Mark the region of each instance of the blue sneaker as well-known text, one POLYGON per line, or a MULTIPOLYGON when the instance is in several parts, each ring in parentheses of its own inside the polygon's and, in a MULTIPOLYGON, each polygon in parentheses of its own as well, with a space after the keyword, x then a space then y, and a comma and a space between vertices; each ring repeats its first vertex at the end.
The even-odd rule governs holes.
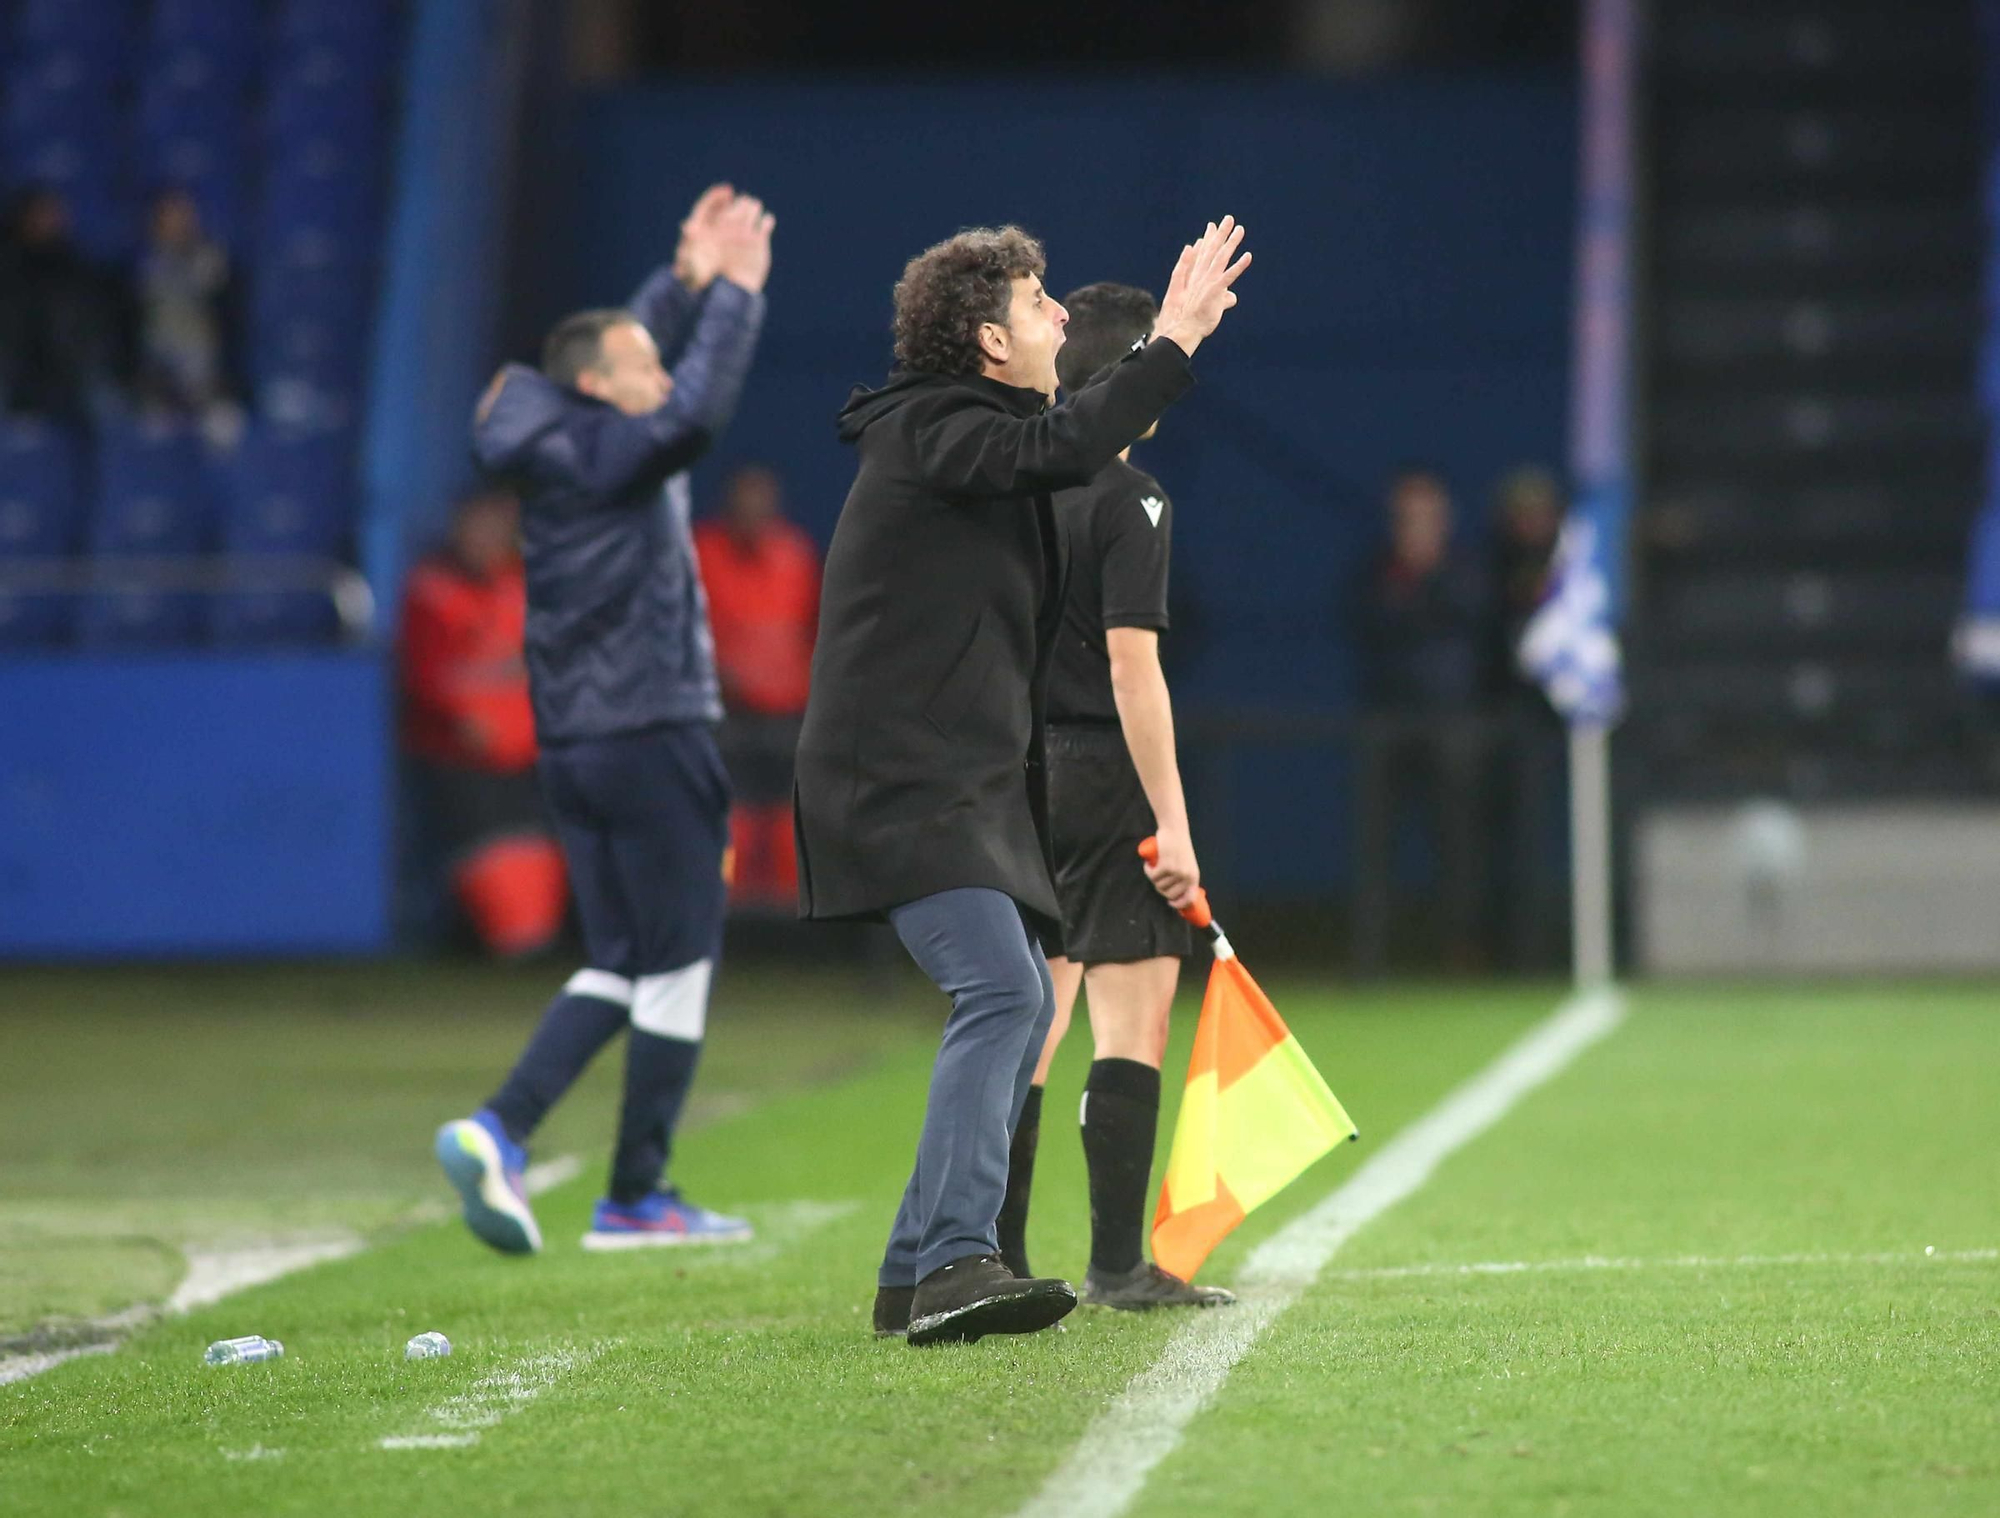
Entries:
POLYGON ((464 1220, 473 1233, 497 1251, 512 1254, 531 1254, 541 1250, 542 1239, 526 1197, 523 1174, 527 1161, 526 1149, 510 1140, 497 1117, 490 1110, 482 1110, 469 1119, 455 1120, 439 1128, 433 1149, 446 1175, 462 1197, 464 1220))
POLYGON ((682 1200, 677 1190, 655 1191, 637 1203, 621 1204, 605 1198, 596 1204, 590 1229, 582 1239, 584 1249, 597 1251, 666 1246, 749 1242, 755 1234, 748 1220, 724 1215, 682 1200))

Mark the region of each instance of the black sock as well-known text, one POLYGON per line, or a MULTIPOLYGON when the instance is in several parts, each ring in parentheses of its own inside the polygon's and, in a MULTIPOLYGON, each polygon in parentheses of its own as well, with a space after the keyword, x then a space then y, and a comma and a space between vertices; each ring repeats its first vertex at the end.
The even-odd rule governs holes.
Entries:
POLYGON ((1091 1267, 1106 1274, 1127 1272, 1143 1259, 1144 1214, 1157 1129, 1160 1094, 1160 1071, 1131 1059, 1099 1059, 1091 1065, 1086 1084, 1082 1136, 1088 1172, 1092 1232, 1091 1267))
POLYGON ((1004 1263, 1018 1276, 1027 1277, 1030 1273, 1025 1248, 1025 1235, 1037 1148, 1044 1087, 1030 1085, 1010 1147, 1007 1187, 997 1222, 999 1250, 1004 1263))
POLYGON ((514 1068, 488 1103, 512 1141, 524 1144, 551 1107, 563 1095, 604 1044, 625 1027, 629 1017, 627 1006, 597 997, 564 992, 549 1007, 514 1068))
POLYGON ((633 1026, 628 1043, 625 1092, 609 1190, 612 1201, 628 1204, 641 1200, 659 1186, 666 1166, 673 1134, 694 1075, 701 1048, 701 1042, 657 1035, 633 1026))

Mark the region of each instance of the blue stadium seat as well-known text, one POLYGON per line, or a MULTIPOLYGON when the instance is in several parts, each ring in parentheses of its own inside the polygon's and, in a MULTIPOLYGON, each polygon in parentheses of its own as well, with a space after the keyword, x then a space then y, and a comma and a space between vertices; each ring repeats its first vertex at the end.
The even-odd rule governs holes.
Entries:
POLYGON ((201 598, 191 593, 151 588, 139 581, 106 574, 100 587, 85 594, 77 606, 74 633, 77 642, 87 647, 177 647, 195 643, 201 624, 201 598))
POLYGON ((141 85, 137 101, 137 129, 142 140, 156 136, 233 137, 242 153, 249 148, 249 115, 244 88, 230 83, 184 85, 165 73, 151 73, 141 85))
POLYGON ((52 77, 49 71, 18 64, 9 69, 0 97, 5 113, 0 116, 0 127, 10 145, 26 144, 48 137, 92 137, 110 139, 103 89, 89 87, 88 83, 52 77))
POLYGON ((98 482, 89 542, 98 555, 181 555, 201 552, 210 541, 212 487, 199 438, 185 427, 149 421, 104 429, 98 448, 98 482))
POLYGON ((264 38, 263 9, 258 0, 154 0, 151 10, 149 69, 179 81, 205 80, 239 86, 248 80, 257 68, 264 38))
POLYGON ((29 418, 9 418, 0 423, 0 561, 15 558, 65 556, 77 549, 82 534, 83 514, 76 442, 67 432, 48 422, 29 418))
MULTIPOLYGON (((47 647, 64 642, 69 632, 71 600, 64 595, 14 590, 0 582, 0 649, 47 647)), ((4 561, 0 561, 0 574, 4 574, 4 561)))
POLYGON ((308 178, 280 177, 267 181, 255 239, 260 256, 288 269, 365 266, 380 235, 380 211, 373 187, 353 181, 316 181, 308 178))
POLYGON ((247 213, 245 209, 240 138, 212 138, 191 135, 157 137, 147 141, 139 168, 141 181, 148 193, 171 186, 188 191, 199 208, 205 230, 226 247, 239 247, 246 236, 247 213))
POLYGON ((83 522, 75 439, 47 422, 23 418, 0 420, 0 647, 40 646, 60 642, 66 633, 70 600, 61 593, 8 584, 7 576, 30 568, 22 561, 52 561, 65 558, 76 548, 83 522))
POLYGON ((320 644, 332 641, 338 631, 338 618, 329 594, 317 591, 247 591, 226 592, 211 598, 208 607, 208 630, 210 638, 219 645, 233 647, 320 644))
POLYGON ((267 88, 264 123, 268 138, 281 151, 289 144, 314 135, 332 136, 354 145, 355 150, 372 156, 380 150, 387 127, 382 76, 333 49, 316 49, 273 71, 267 88))
POLYGON ((349 548, 353 532, 353 437, 345 431, 303 431, 263 425, 251 430, 227 468, 220 539, 224 551, 233 555, 267 553, 333 557, 349 548))
POLYGON ((258 299, 251 326, 251 367, 256 381, 265 382, 293 379, 348 394, 357 392, 368 357, 370 336, 368 292, 358 284, 343 282, 336 286, 338 300, 327 304, 294 305, 258 299))
POLYGON ((394 39, 398 21, 397 6, 390 0, 278 0, 274 31, 281 47, 315 41, 363 38, 388 43, 394 39))
POLYGON ((106 52, 130 48, 137 34, 133 0, 18 0, 14 29, 17 44, 25 53, 72 46, 106 52))

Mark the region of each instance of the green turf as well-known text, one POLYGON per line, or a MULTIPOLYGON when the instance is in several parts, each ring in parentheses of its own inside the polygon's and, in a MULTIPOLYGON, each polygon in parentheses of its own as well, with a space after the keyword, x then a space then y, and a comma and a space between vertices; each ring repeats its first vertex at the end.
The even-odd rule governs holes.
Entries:
MULTIPOLYGON (((1144 1514, 1970 1513, 2000 1510, 2000 1265, 1922 1257, 2000 1245, 2000 1180, 1992 1163, 1992 987, 1803 992, 1727 989, 1641 995, 1630 1022, 1361 1234, 1239 1367, 1141 1497, 1144 1514), (1547 1271, 1495 1276, 1349 1274, 1419 1265, 1795 1253, 1895 1253, 1896 1261, 1547 1271)), ((1079 1312, 1066 1332, 925 1353, 871 1341, 865 1330, 874 1254, 907 1165, 935 1020, 907 981, 886 1010, 854 986, 783 977, 726 990, 704 1079, 710 1118, 684 1145, 683 1175, 705 1198, 747 1208, 767 1235, 750 1253, 587 1257, 574 1247, 595 1188, 589 1175, 539 1204, 551 1251, 533 1262, 493 1258, 451 1225, 383 1228, 376 1248, 150 1329, 121 1349, 0 1390, 0 1513, 329 1513, 1011 1514, 1174 1328, 1168 1321, 1079 1312), (288 1342, 284 1363, 215 1372, 197 1363, 209 1338, 254 1330, 288 1342), (452 1335, 454 1358, 406 1365, 399 1346, 424 1327, 452 1335), (469 1431, 474 1448, 382 1450, 382 1437, 469 1431)), ((515 977, 345 971, 297 984, 278 970, 170 980, 172 1049, 134 1050, 154 978, 85 978, 103 1005, 35 1013, 44 1080, 0 1075, 0 1238, 29 1207, 77 1261, 93 1253, 60 1227, 65 1207, 121 1215, 162 1185, 196 1213, 373 1208, 390 1220, 435 1191, 423 1146, 438 1106, 482 1088, 540 997, 515 977), (273 1092, 243 1124, 209 1091, 156 1091, 166 1069, 264 1071, 273 1092), (125 1150, 98 1133, 157 1139, 134 1187, 125 1150), (300 1152, 332 1120, 341 1142, 300 1152)), ((1488 1060, 1557 999, 1549 988, 1338 993, 1278 980, 1271 991, 1373 1142, 1384 1139, 1488 1060)), ((1088 1050, 1073 1039, 1052 1085, 1032 1243, 1042 1268, 1080 1271, 1088 1232, 1077 1146, 1066 1131, 1088 1050)), ((1353 1172, 1368 1142, 1323 1162, 1217 1251, 1210 1274, 1225 1281, 1251 1247, 1353 1172)), ((594 1155, 610 1116, 603 1083, 572 1098, 562 1146, 594 1155)), ((1185 1061, 1185 1017, 1169 1068, 1185 1061)))
MULTIPOLYGON (((474 1108, 505 1069, 562 975, 546 968, 351 966, 0 972, 0 1291, 0 1339, 52 1320, 103 1313, 166 1295, 180 1277, 185 1243, 345 1228, 372 1233, 397 1227, 438 1196, 427 1137, 440 1121, 474 1108)), ((885 1005, 854 976, 760 972, 724 976, 691 1121, 696 1127, 780 1091, 834 1080, 868 1065, 884 1046, 922 1037, 928 1025, 919 988, 899 979, 885 1005)), ((616 1054, 599 1061, 541 1133, 537 1155, 582 1155, 594 1174, 607 1147, 620 1076, 616 1054)))
POLYGON ((1224 1512, 1319 1513, 1312 1500, 1273 1501, 1259 1473, 1282 1459, 1308 1491, 1338 1490, 1351 1511, 1368 1513, 1891 1514, 2000 1511, 2000 1264, 1924 1257, 2000 1246, 2000 1176, 1991 1141, 2000 1040, 1992 987, 1641 993, 1629 1024, 1354 1242, 1335 1270, 1446 1262, 1894 1254, 1890 1263, 1660 1265, 1632 1270, 1324 1280, 1232 1378, 1228 1397, 1148 1490, 1148 1516, 1224 1512), (1300 1387, 1321 1385, 1326 1415, 1301 1439, 1300 1387))

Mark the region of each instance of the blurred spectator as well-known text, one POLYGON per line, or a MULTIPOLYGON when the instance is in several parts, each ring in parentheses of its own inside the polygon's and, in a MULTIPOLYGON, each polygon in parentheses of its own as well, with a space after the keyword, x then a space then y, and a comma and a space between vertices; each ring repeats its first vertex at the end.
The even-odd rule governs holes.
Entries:
POLYGON ((122 383, 128 371, 129 311, 114 280, 85 256, 73 239, 68 204, 55 190, 38 186, 24 191, 10 208, 0 246, 0 401, 6 409, 78 421, 123 409, 122 383))
POLYGON ((1494 581, 1497 588, 1499 629, 1495 689, 1511 697, 1526 692, 1545 708, 1538 685, 1521 673, 1515 653, 1527 624, 1540 606, 1564 512, 1563 492, 1553 474, 1537 466, 1523 465, 1502 477, 1495 490, 1493 532, 1494 581))
POLYGON ((1509 961, 1516 970, 1547 964, 1557 953, 1564 923, 1562 904, 1561 831, 1567 772, 1563 727, 1538 683, 1520 670, 1517 653, 1525 627, 1541 604, 1566 505, 1557 477, 1539 466, 1521 465, 1503 476, 1494 490, 1493 563, 1498 605, 1493 653, 1493 687, 1501 701, 1500 715, 1505 761, 1504 804, 1494 833, 1502 878, 1503 926, 1509 961))
POLYGON ((1492 731, 1482 706, 1488 657, 1491 599, 1481 565, 1453 544, 1453 509, 1446 483, 1429 469, 1407 469, 1393 480, 1388 499, 1389 545, 1363 594, 1362 644, 1368 700, 1358 729, 1356 798, 1358 806, 1354 954, 1359 971, 1377 974, 1385 965, 1395 876, 1395 846, 1403 801, 1415 791, 1427 793, 1437 847, 1439 883, 1447 956, 1456 967, 1471 967, 1479 960, 1485 874, 1482 814, 1492 731))
POLYGON ((445 547, 416 566, 407 585, 401 653, 405 741, 419 803, 443 847, 454 895, 479 939, 496 955, 517 956, 547 948, 560 932, 567 895, 562 855, 544 816, 536 775, 537 747, 523 652, 526 614, 525 580, 518 547, 519 505, 511 494, 483 490, 458 502, 445 547))
POLYGON ((725 706, 720 743, 736 794, 731 823, 735 870, 731 894, 736 902, 792 907, 797 893, 797 866, 791 808, 793 760, 807 696, 820 593, 820 560, 811 538, 784 517, 780 481, 770 469, 752 465, 730 477, 719 513, 696 526, 695 541, 706 591, 725 706))
POLYGON ((227 252, 205 232, 195 202, 184 190, 169 188, 153 202, 146 245, 138 261, 135 281, 139 323, 138 384, 140 399, 148 409, 198 421, 214 441, 227 444, 241 431, 241 414, 232 380, 233 280, 227 252))

